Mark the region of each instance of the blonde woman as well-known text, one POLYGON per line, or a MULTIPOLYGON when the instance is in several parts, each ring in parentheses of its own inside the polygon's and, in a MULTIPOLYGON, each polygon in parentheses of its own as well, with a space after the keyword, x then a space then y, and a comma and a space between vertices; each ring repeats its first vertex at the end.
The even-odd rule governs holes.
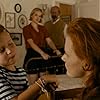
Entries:
MULTIPOLYGON (((57 49, 53 42, 50 38, 46 29, 43 25, 40 25, 41 19, 42 21, 43 14, 42 10, 39 8, 34 8, 31 13, 30 15, 30 19, 31 23, 23 28, 23 33, 25 41, 26 47, 26 52, 27 50, 24 62, 24 67, 26 63, 30 58, 38 57, 42 57, 44 60, 48 60, 50 56, 46 51, 47 47, 46 49, 46 44, 48 44, 55 54, 56 53, 57 55, 61 55, 61 52, 58 50, 57 49)), ((41 66, 39 66, 39 68, 36 67, 38 66, 34 67, 34 69, 37 69, 41 68, 41 66)))

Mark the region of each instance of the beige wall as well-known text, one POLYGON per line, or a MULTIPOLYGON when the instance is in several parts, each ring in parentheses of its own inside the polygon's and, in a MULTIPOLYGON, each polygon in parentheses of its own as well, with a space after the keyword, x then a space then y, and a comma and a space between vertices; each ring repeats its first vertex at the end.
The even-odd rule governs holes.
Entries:
POLYGON ((99 9, 100 1, 100 0, 81 0, 81 2, 79 2, 77 8, 78 6, 78 17, 90 17, 94 18, 99 19, 100 13, 99 14, 100 9, 99 11, 100 7, 99 9))
POLYGON ((91 1, 90 1, 86 3, 80 5, 80 16, 86 17, 90 17, 98 19, 99 17, 99 2, 98 4, 99 0, 93 0, 91 1))

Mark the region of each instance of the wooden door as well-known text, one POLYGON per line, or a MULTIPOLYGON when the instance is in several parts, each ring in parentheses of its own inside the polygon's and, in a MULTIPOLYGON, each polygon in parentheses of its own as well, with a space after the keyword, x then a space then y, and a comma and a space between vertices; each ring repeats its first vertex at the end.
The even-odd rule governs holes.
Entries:
POLYGON ((60 8, 61 12, 61 17, 67 24, 72 20, 74 15, 73 11, 73 7, 75 6, 66 4, 59 3, 60 8))

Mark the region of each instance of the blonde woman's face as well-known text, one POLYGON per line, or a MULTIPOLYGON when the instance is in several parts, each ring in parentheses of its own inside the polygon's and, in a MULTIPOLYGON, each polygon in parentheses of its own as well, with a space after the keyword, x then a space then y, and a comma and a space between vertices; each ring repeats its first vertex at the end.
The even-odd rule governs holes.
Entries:
POLYGON ((37 24, 41 21, 42 17, 42 12, 41 11, 37 11, 30 17, 32 18, 32 22, 37 23, 37 24))
POLYGON ((67 74, 71 77, 83 77, 85 73, 82 67, 83 65, 83 63, 81 62, 83 62, 76 54, 73 48, 73 45, 71 40, 69 36, 67 36, 66 39, 65 43, 65 47, 64 50, 65 48, 65 53, 62 57, 62 59, 65 63, 65 66, 67 70, 67 74))

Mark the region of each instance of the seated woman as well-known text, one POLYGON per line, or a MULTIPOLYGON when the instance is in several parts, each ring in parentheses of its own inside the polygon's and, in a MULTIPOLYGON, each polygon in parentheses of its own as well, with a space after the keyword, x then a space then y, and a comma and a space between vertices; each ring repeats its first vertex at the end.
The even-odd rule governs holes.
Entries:
POLYGON ((65 63, 66 68, 67 70, 67 74, 71 77, 77 78, 81 78, 83 81, 85 85, 85 87, 81 94, 80 95, 79 100, 100 100, 100 21, 90 18, 76 18, 76 19, 72 21, 69 25, 67 29, 66 39, 65 46, 65 53, 62 58, 62 59, 65 63))
POLYGON ((36 96, 40 93, 41 88, 43 88, 41 89, 46 91, 43 91, 43 92, 47 91, 45 90, 45 86, 49 83, 53 83, 54 88, 56 85, 56 77, 51 75, 52 76, 48 75, 44 76, 41 77, 30 86, 29 87, 28 79, 27 79, 25 70, 22 68, 18 68, 15 66, 16 58, 16 46, 12 40, 8 31, 1 25, 0 26, 0 100, 34 100, 36 96))

